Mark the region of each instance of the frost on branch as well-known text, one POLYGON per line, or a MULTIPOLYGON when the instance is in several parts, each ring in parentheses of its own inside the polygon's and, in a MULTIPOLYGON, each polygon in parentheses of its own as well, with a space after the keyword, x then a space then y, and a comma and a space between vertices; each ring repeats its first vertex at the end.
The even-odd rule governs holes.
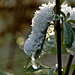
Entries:
POLYGON ((41 10, 36 11, 34 15, 34 18, 32 19, 32 23, 31 27, 32 25, 32 30, 31 34, 27 40, 26 41, 24 46, 24 50, 27 55, 31 55, 34 51, 41 49, 41 45, 43 42, 45 35, 46 30, 49 25, 49 21, 50 22, 54 19, 55 15, 54 11, 53 10, 55 4, 49 3, 47 4, 49 5, 43 4, 38 8, 41 10))
MULTIPOLYGON (((53 9, 54 9, 55 4, 53 3, 48 2, 50 3, 46 4, 42 4, 39 8, 41 10, 37 10, 35 13, 33 18, 32 19, 32 23, 31 27, 32 25, 32 30, 31 34, 27 40, 26 41, 24 45, 24 52, 29 56, 33 55, 31 54, 34 53, 36 51, 41 49, 41 46, 43 42, 45 37, 46 37, 45 34, 46 36, 47 29, 50 23, 51 22, 55 20, 55 14, 53 9)), ((69 16, 68 20, 75 20, 75 8, 72 8, 66 4, 61 6, 61 12, 62 10, 65 14, 66 16, 69 11, 70 14, 70 18, 69 16)), ((72 27, 75 27, 75 24, 72 24, 72 27)))

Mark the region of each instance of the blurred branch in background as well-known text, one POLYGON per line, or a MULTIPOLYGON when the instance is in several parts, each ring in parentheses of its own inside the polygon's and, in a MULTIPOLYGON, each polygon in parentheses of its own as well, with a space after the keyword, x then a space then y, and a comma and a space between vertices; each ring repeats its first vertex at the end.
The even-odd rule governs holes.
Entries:
POLYGON ((6 71, 7 69, 11 70, 17 74, 18 75, 23 75, 23 74, 25 75, 25 73, 22 72, 23 70, 20 72, 19 71, 20 70, 23 68, 24 64, 26 61, 25 62, 26 57, 24 53, 23 51, 22 53, 24 43, 26 39, 30 33, 31 29, 31 20, 34 14, 34 12, 37 8, 38 10, 39 5, 41 5, 41 4, 40 0, 39 2, 36 0, 0 0, 0 62, 1 60, 0 65, 0 72, 1 70, 4 71, 2 70, 6 71), (18 68, 18 71, 17 70, 18 68))
POLYGON ((16 46, 16 45, 14 37, 13 38, 11 42, 10 41, 9 53, 7 66, 6 68, 12 70, 13 68, 13 67, 14 61, 13 63, 14 59, 15 52, 16 48, 15 50, 16 46))
MULTIPOLYGON (((32 18, 34 13, 33 13, 35 11, 35 9, 37 9, 40 4, 38 3, 35 0, 34 1, 28 0, 28 1, 26 1, 24 0, 22 1, 22 0, 13 0, 13 2, 10 4, 6 6, 6 1, 5 0, 2 0, 0 1, 1 6, 0 6, 0 10, 2 12, 2 11, 5 12, 6 10, 7 14, 6 15, 9 13, 9 14, 12 13, 11 17, 13 17, 14 18, 14 20, 12 20, 11 26, 9 26, 7 25, 4 31, 0 31, 0 34, 3 34, 7 32, 10 30, 11 32, 13 32, 13 29, 16 31, 17 30, 18 31, 18 30, 21 30, 22 27, 21 26, 22 23, 24 23, 26 26, 27 24, 30 25, 31 24, 31 18, 32 18), (16 23, 19 23, 16 25, 16 23), (1 3, 3 3, 2 5, 1 3), (15 20, 16 22, 14 22, 15 20), (16 27, 18 28, 16 29, 16 27), (15 1, 15 4, 14 1, 15 1), (3 2, 4 2, 4 3, 3 2)), ((12 0, 9 0, 7 2, 9 3, 9 1, 12 1, 12 0)), ((10 15, 8 15, 10 17, 10 15)), ((4 14, 5 15, 5 14, 4 14)), ((22 30, 23 30, 23 29, 22 30)))

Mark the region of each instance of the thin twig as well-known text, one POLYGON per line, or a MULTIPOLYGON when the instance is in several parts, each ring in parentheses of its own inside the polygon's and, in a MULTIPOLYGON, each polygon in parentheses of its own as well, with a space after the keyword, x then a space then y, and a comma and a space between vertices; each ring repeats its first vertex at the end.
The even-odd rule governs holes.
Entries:
POLYGON ((70 54, 70 56, 68 62, 65 73, 65 75, 69 75, 69 72, 71 64, 73 59, 73 55, 70 54))
POLYGON ((73 75, 75 75, 75 67, 72 74, 73 75))
MULTIPOLYGON (((60 20, 58 20, 57 23, 56 27, 57 35, 57 52, 58 64, 58 75, 62 75, 62 71, 61 70, 62 66, 61 61, 61 29, 60 24, 60 20)), ((60 15, 60 0, 56 0, 56 14, 60 15)))

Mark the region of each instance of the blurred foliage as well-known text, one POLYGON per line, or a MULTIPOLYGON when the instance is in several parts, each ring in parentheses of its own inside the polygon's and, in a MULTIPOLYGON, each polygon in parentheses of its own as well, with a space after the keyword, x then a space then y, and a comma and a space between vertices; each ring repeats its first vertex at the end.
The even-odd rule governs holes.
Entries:
POLYGON ((0 72, 0 75, 8 75, 4 72, 0 72))
MULTIPOLYGON (((34 14, 34 12, 37 8, 38 10, 39 5, 41 5, 42 1, 45 2, 42 0, 37 1, 35 0, 0 0, 0 75, 15 75, 13 74, 18 75, 32 75, 28 73, 25 73, 23 69, 27 59, 28 58, 23 51, 23 47, 24 43, 31 31, 31 20, 34 14)), ((33 75, 35 74, 33 73, 32 73, 33 75)))
MULTIPOLYGON (((57 46, 55 45, 57 45, 56 42, 55 36, 57 35, 53 36, 55 35, 53 35, 51 36, 45 40, 44 46, 43 50, 47 53, 53 54, 57 54, 57 46), (50 39, 49 40, 49 38, 50 38, 50 39)), ((67 53, 65 44, 61 44, 61 53, 63 54, 67 53)))

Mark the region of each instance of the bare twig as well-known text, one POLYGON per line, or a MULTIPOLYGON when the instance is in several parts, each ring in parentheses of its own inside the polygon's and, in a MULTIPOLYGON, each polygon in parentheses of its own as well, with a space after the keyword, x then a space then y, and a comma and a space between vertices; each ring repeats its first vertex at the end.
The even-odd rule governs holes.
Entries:
POLYGON ((73 55, 70 54, 70 56, 68 62, 66 69, 65 75, 69 75, 69 72, 71 64, 73 59, 73 55))
POLYGON ((75 67, 72 74, 73 75, 75 75, 75 67))
MULTIPOLYGON (((58 64, 58 75, 62 75, 62 71, 61 70, 62 66, 61 61, 61 29, 60 24, 60 20, 58 20, 57 23, 56 27, 57 35, 57 52, 58 64)), ((56 14, 60 15, 60 0, 56 0, 56 14)))

